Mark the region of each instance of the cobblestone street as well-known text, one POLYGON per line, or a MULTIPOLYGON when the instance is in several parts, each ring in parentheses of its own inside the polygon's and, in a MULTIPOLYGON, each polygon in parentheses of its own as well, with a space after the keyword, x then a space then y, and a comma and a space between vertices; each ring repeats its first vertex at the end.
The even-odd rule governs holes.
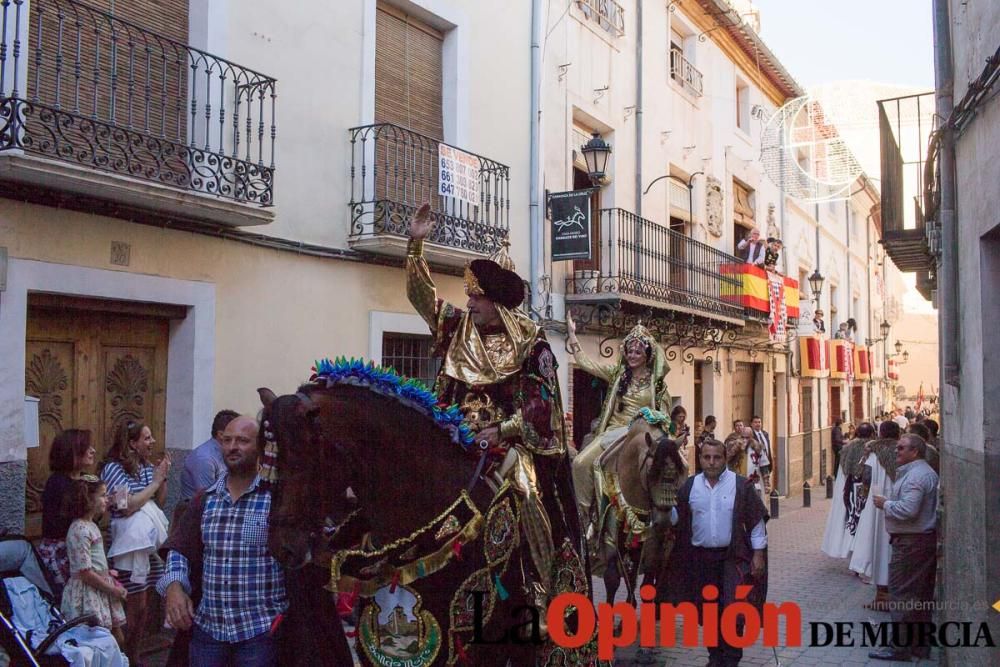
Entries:
MULTIPOLYGON (((889 614, 870 611, 862 606, 874 598, 874 589, 862 582, 847 569, 846 561, 826 557, 820 549, 830 501, 824 498, 814 499, 812 508, 801 508, 801 496, 782 501, 780 519, 769 521, 768 528, 770 573, 768 599, 773 602, 794 601, 800 605, 802 612, 804 646, 809 642, 808 623, 819 621, 879 622, 889 620, 889 614)), ((852 648, 820 647, 777 648, 776 652, 759 644, 744 650, 743 665, 774 665, 776 661, 784 666, 820 667, 905 664, 870 660, 867 653, 872 649, 861 646, 860 625, 855 625, 854 636, 857 646, 852 648)), ((707 664, 707 651, 703 648, 642 649, 630 648, 619 652, 615 661, 616 666, 658 665, 701 666, 707 664)), ((930 661, 909 664, 937 664, 938 650, 933 648, 930 661)), ((595 591, 602 597, 604 584, 595 580, 595 591)))

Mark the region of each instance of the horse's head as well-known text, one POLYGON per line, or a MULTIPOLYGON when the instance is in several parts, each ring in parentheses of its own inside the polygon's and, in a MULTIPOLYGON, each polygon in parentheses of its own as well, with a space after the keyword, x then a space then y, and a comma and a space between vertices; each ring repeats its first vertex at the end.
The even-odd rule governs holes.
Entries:
POLYGON ((277 447, 277 459, 274 466, 277 479, 274 484, 269 533, 269 546, 272 554, 283 566, 297 568, 309 562, 319 539, 324 521, 336 513, 338 501, 342 503, 349 483, 350 467, 343 460, 337 465, 330 465, 336 449, 333 442, 324 436, 318 421, 318 408, 306 391, 278 397, 268 389, 258 389, 263 405, 259 441, 263 452, 268 442, 277 447))
POLYGON ((662 434, 654 440, 648 431, 645 435, 645 441, 648 453, 652 460, 646 475, 647 485, 653 485, 672 465, 675 469, 674 474, 678 475, 686 470, 686 465, 680 452, 680 441, 671 438, 666 434, 662 434))

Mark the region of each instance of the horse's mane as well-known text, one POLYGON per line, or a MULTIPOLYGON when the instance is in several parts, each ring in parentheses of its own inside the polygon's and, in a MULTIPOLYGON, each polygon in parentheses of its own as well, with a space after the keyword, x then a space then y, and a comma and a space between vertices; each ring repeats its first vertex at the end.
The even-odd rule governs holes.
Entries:
POLYGON ((399 375, 394 369, 377 366, 373 362, 360 359, 339 357, 333 360, 326 358, 315 362, 309 382, 299 387, 299 392, 309 395, 310 391, 328 389, 343 385, 364 388, 374 393, 391 399, 432 419, 437 427, 449 433, 452 441, 466 449, 472 447, 474 435, 464 421, 458 406, 443 404, 435 393, 418 380, 399 375))

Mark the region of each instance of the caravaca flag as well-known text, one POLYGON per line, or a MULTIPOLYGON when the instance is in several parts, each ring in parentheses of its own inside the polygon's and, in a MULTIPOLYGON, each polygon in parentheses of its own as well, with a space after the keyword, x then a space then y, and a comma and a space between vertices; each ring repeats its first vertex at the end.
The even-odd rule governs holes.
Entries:
POLYGON ((861 380, 869 380, 871 377, 871 353, 870 348, 860 345, 855 345, 854 356, 854 366, 856 379, 861 380))
POLYGON ((830 377, 844 379, 849 381, 853 380, 854 374, 854 363, 853 344, 850 340, 837 339, 829 341, 830 360, 831 366, 830 377))
POLYGON ((799 336, 800 345, 801 377, 827 377, 829 373, 829 358, 827 354, 825 336, 818 334, 817 335, 799 336))

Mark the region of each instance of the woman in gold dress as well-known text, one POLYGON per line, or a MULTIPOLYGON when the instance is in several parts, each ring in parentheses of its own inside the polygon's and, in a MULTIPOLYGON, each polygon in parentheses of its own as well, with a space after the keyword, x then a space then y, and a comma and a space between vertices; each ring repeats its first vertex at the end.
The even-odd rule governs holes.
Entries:
POLYGON ((567 315, 569 351, 573 354, 576 364, 584 371, 608 383, 608 393, 591 443, 573 459, 572 470, 578 505, 585 524, 590 516, 592 507, 600 492, 600 473, 597 460, 605 451, 624 438, 633 420, 643 407, 658 411, 671 403, 665 379, 669 370, 663 349, 648 330, 639 324, 622 340, 618 362, 605 364, 595 362, 582 349, 576 336, 576 328, 571 316, 567 315))

